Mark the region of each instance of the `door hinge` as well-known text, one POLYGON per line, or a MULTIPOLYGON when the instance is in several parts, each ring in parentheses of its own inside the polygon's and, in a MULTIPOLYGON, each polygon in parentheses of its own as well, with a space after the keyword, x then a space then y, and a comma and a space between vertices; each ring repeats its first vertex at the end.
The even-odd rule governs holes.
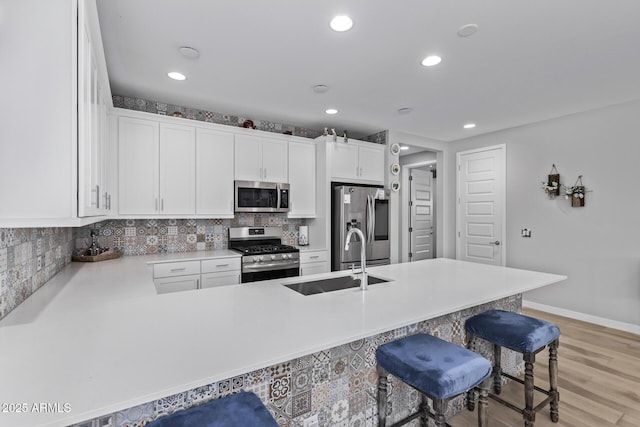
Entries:
POLYGON ((412 258, 413 254, 412 256, 412 252, 409 253, 409 258, 412 258))
POLYGON ((413 231, 412 227, 409 227, 409 232, 412 232, 413 231))
POLYGON ((410 201, 409 204, 410 207, 413 206, 413 201, 410 201))
POLYGON ((410 175, 409 178, 410 182, 411 181, 413 180, 413 176, 410 175))
POLYGON ((458 239, 460 236, 460 232, 458 232, 458 239))

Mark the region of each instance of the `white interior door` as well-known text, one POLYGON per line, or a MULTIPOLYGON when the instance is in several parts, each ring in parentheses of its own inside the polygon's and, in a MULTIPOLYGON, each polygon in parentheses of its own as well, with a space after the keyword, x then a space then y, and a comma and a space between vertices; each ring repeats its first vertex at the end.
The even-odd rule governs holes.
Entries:
POLYGON ((434 258, 433 233, 433 203, 432 172, 418 169, 411 169, 410 181, 410 240, 411 244, 410 253, 410 261, 414 261, 434 258))
POLYGON ((457 258, 461 260, 477 262, 495 265, 505 265, 505 249, 503 240, 505 233, 505 190, 506 186, 505 167, 505 145, 499 145, 471 151, 457 153, 458 179, 457 193, 458 197, 457 216, 457 258))

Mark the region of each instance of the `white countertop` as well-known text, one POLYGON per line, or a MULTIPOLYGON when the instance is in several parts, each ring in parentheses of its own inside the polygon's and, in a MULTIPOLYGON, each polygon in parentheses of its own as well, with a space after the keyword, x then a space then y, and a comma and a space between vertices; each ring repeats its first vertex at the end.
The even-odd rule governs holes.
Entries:
MULTIPOLYGON (((63 426, 138 405, 146 402, 396 328, 565 280, 563 276, 442 259, 369 268, 371 273, 394 281, 372 285, 367 292, 351 289, 305 297, 281 285, 309 278, 293 278, 158 295, 151 279, 151 262, 158 262, 159 256, 132 256, 98 263, 72 263, 0 322, 0 403, 49 403, 70 404, 70 412, 12 414, 0 413, 0 426, 63 426)), ((319 274, 313 278, 342 275, 347 272, 319 274)), ((184 260, 180 254, 171 254, 166 260, 184 260)))

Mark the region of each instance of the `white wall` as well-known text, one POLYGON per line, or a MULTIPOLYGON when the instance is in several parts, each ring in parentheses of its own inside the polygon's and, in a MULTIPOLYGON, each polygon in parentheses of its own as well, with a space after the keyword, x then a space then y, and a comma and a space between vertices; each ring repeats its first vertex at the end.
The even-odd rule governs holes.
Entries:
MULTIPOLYGON (((567 275, 569 279, 561 283, 527 293, 525 299, 536 303, 630 325, 633 331, 640 325, 640 228, 636 224, 639 218, 640 198, 634 193, 640 182, 640 131, 637 126, 640 115, 640 101, 610 107, 458 141, 451 144, 446 174, 450 182, 455 182, 455 153, 473 148, 504 143, 507 147, 507 266, 523 268, 567 275), (545 180, 553 164, 557 165, 563 185, 573 185, 579 175, 583 175, 583 183, 591 192, 586 195, 586 207, 573 209, 565 198, 548 199, 541 188, 541 182, 545 180), (521 228, 532 229, 532 237, 527 239, 520 237, 521 228)), ((449 198, 446 209, 447 215, 455 215, 455 199, 449 198)), ((455 246, 455 234, 448 233, 450 247, 455 246)))
POLYGON ((400 157, 400 165, 414 164, 435 161, 437 156, 435 152, 429 151, 420 152, 403 156, 400 157))

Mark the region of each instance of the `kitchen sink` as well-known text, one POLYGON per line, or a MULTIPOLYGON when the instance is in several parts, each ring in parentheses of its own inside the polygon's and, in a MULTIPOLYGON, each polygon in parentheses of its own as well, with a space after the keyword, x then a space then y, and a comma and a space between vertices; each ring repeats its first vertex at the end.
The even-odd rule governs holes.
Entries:
MULTIPOLYGON (((305 296, 351 288, 358 288, 360 285, 360 279, 354 279, 350 276, 341 276, 332 278, 288 284, 283 285, 305 296)), ((380 283, 388 282, 389 280, 369 275, 368 280, 369 285, 380 283)))

